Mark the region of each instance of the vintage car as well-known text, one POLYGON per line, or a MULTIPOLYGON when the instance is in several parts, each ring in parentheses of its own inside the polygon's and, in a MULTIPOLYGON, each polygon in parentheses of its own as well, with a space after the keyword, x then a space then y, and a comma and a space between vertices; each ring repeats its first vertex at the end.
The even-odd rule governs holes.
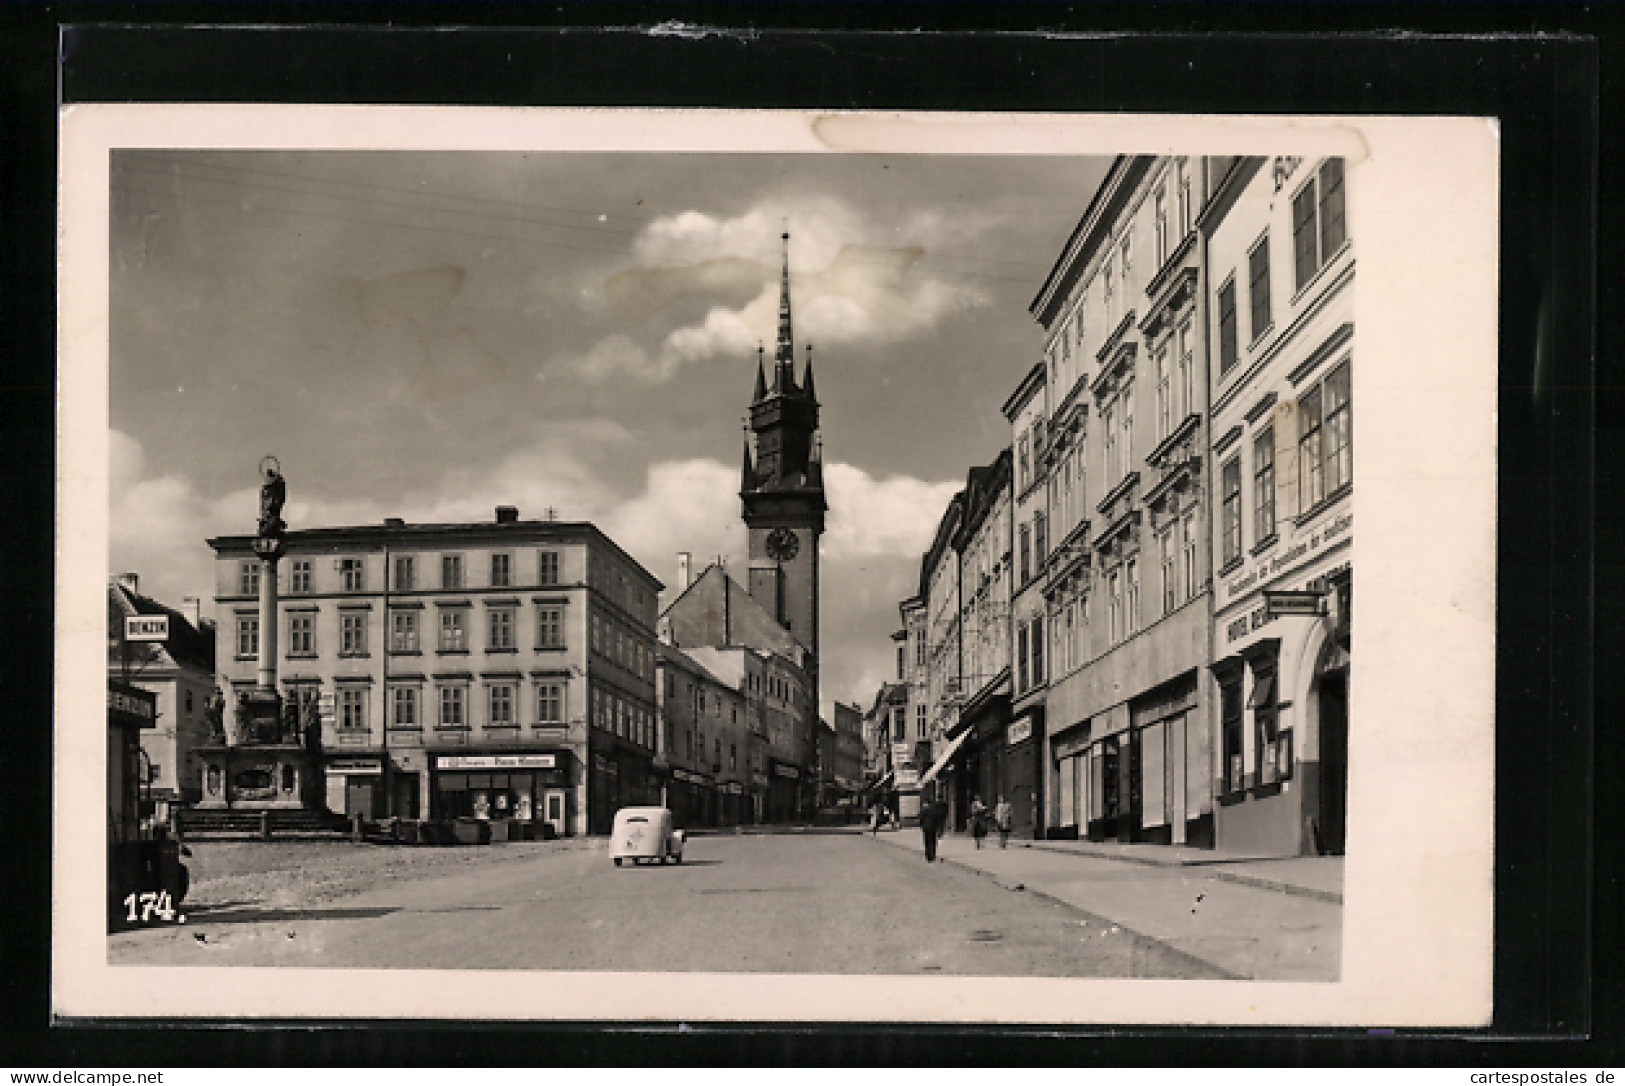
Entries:
POLYGON ((671 811, 660 807, 627 807, 616 812, 610 843, 610 854, 616 866, 621 866, 623 859, 629 859, 635 864, 645 860, 656 860, 663 864, 667 862, 681 863, 686 833, 674 829, 671 811))

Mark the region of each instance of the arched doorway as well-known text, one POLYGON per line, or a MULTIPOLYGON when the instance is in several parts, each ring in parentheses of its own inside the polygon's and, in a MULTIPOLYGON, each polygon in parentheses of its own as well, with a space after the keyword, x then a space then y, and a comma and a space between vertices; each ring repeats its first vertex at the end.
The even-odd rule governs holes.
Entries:
POLYGON ((1319 769, 1318 798, 1315 825, 1315 849, 1320 854, 1343 855, 1345 847, 1347 799, 1349 653, 1334 639, 1328 639, 1316 659, 1315 692, 1318 722, 1319 769))

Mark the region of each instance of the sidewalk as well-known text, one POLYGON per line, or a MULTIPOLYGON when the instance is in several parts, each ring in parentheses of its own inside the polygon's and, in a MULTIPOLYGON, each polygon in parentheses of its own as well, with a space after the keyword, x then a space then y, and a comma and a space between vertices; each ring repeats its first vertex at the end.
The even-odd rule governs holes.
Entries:
MULTIPOLYGON (((983 875, 1011 890, 1037 893, 1089 913, 1104 930, 1117 926, 1158 941, 1246 980, 1334 981, 1339 977, 1342 923, 1340 858, 1315 858, 1276 860, 1162 846, 1011 840, 1009 849, 1000 849, 994 836, 978 851, 969 837, 954 834, 939 841, 938 858, 983 875)), ((923 843, 917 828, 878 834, 875 839, 922 855, 923 843)))

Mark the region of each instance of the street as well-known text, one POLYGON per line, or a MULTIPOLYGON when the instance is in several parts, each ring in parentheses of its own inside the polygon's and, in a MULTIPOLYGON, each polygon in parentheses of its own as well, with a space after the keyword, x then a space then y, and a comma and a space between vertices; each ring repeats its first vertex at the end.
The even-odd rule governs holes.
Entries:
POLYGON ((1015 890, 954 863, 929 864, 897 841, 849 832, 695 837, 681 866, 613 867, 601 841, 526 843, 455 849, 300 843, 194 844, 195 891, 182 908, 187 922, 110 936, 111 964, 756 972, 797 973, 1220 978, 1228 972, 1055 899, 1015 890))

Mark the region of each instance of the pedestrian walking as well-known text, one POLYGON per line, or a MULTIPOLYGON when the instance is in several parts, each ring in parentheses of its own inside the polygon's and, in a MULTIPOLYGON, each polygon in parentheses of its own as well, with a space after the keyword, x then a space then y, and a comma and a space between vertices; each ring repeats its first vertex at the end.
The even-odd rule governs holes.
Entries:
POLYGON ((1006 848, 1012 827, 1012 810, 1011 805, 1005 797, 1001 795, 994 809, 994 821, 1000 836, 1001 849, 1006 848))
POLYGON ((972 835, 975 842, 975 846, 979 851, 983 846, 983 841, 987 833, 988 809, 979 796, 974 796, 970 809, 970 818, 972 835))
POLYGON ((919 820, 926 862, 935 862, 939 826, 937 805, 934 800, 926 799, 921 804, 919 820))

